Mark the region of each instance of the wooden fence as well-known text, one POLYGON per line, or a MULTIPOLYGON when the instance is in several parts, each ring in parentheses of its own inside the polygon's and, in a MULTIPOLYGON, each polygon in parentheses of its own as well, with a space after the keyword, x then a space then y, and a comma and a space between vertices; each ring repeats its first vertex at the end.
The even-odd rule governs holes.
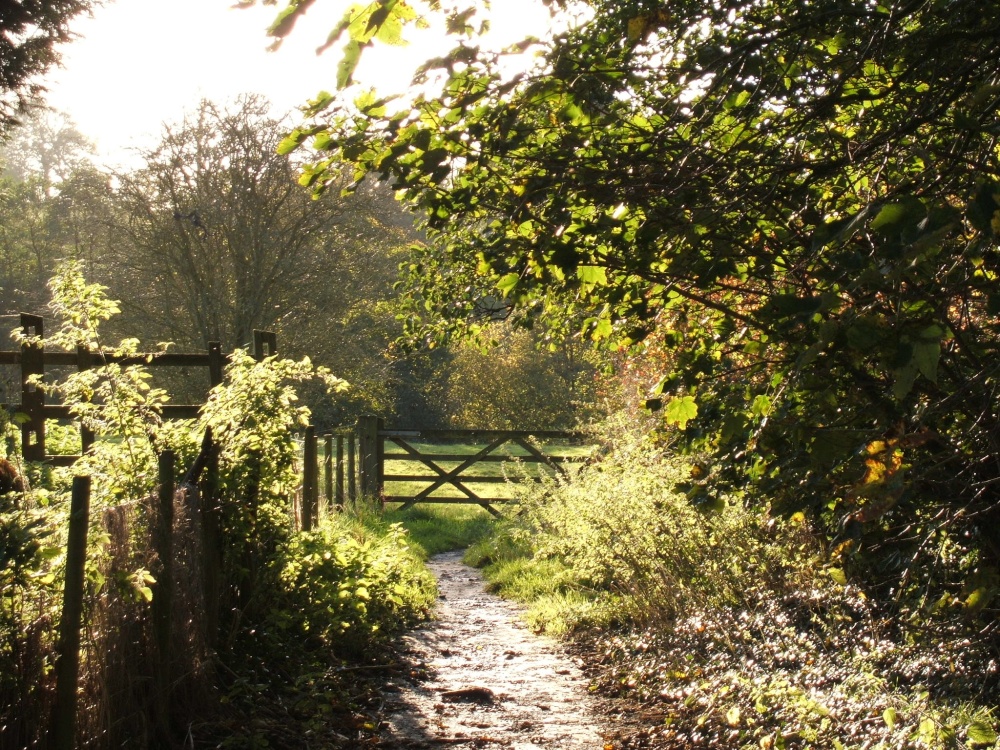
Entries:
MULTIPOLYGON (((496 515, 495 504, 511 502, 511 498, 487 494, 476 486, 538 479, 522 473, 468 475, 470 468, 482 464, 500 468, 512 462, 545 466, 555 474, 565 473, 562 464, 583 458, 552 454, 544 441, 577 439, 577 434, 558 431, 439 430, 386 428, 379 417, 361 417, 356 426, 340 428, 320 436, 314 427, 307 428, 302 443, 302 486, 293 511, 298 527, 309 531, 319 523, 321 478, 327 514, 365 497, 402 504, 404 508, 420 502, 477 504, 496 515), (386 470, 387 462, 409 462, 430 472, 391 473, 386 470), (424 488, 408 493, 387 490, 402 483, 424 483, 424 488), (470 454, 446 449, 456 443, 482 445, 470 454), (438 443, 438 452, 427 452, 425 443, 438 443), (442 490, 457 492, 458 496, 437 494, 442 490)), ((164 717, 169 709, 169 660, 173 598, 173 516, 176 500, 194 522, 203 559, 198 563, 199 586, 203 596, 202 628, 210 645, 218 627, 222 537, 218 503, 214 500, 218 453, 209 431, 205 438, 200 456, 179 484, 171 451, 160 455, 159 478, 152 542, 158 563, 151 615, 157 663, 153 710, 164 717)), ((44 322, 40 316, 21 314, 21 331, 33 339, 15 351, 0 351, 0 365, 20 367, 21 404, 0 406, 23 417, 21 428, 22 458, 62 466, 72 465, 80 456, 50 455, 45 448, 45 422, 51 419, 73 419, 68 406, 46 403, 44 391, 35 384, 52 367, 75 367, 82 371, 111 361, 126 366, 206 367, 212 387, 222 382, 225 361, 218 343, 210 343, 208 352, 192 354, 165 353, 113 356, 80 348, 77 352, 47 352, 36 341, 42 338, 44 322)), ((73 486, 63 608, 57 649, 55 705, 50 737, 55 750, 69 750, 74 744, 86 543, 89 520, 90 479, 76 476, 73 486)), ((253 355, 259 359, 277 353, 276 336, 271 332, 255 331, 253 355)), ((165 419, 196 418, 200 405, 164 405, 162 413, 165 419)), ((88 451, 95 437, 81 426, 82 451, 88 451)))
MULTIPOLYGON (((458 430, 387 428, 378 416, 360 417, 356 426, 339 428, 321 436, 310 426, 303 439, 302 487, 295 513, 300 527, 309 531, 319 520, 321 482, 328 509, 340 508, 362 496, 378 498, 385 502, 401 502, 405 508, 420 502, 477 504, 496 514, 495 504, 510 502, 510 498, 490 494, 478 486, 534 479, 503 468, 512 463, 545 465, 553 474, 564 474, 563 464, 584 459, 552 453, 546 446, 552 441, 578 440, 578 433, 544 430, 458 430), (420 443, 475 444, 482 447, 473 454, 426 452, 420 443), (386 471, 386 462, 414 464, 424 472, 391 473, 386 471), (407 494, 398 489, 401 483, 424 483, 421 489, 407 494), (491 474, 479 468, 475 477, 468 473, 472 467, 487 464, 500 471, 491 474), (441 489, 453 489, 459 496, 440 494, 441 489), (321 438, 323 447, 322 472, 318 456, 321 438)), ((210 342, 207 353, 146 353, 128 356, 115 356, 80 348, 75 352, 45 351, 39 343, 25 343, 16 351, 0 351, 0 364, 20 367, 21 404, 0 406, 9 412, 22 415, 21 448, 23 459, 59 466, 71 466, 80 456, 48 454, 45 442, 45 420, 71 420, 69 406, 46 403, 44 391, 36 386, 35 379, 44 377, 47 367, 75 367, 82 371, 107 362, 130 365, 207 368, 210 387, 222 383, 225 359, 218 342, 210 342)), ((253 354, 258 360, 278 352, 275 333, 254 330, 253 354)), ((196 418, 200 404, 166 404, 161 408, 164 419, 196 418)), ((43 335, 44 319, 38 315, 20 314, 22 334, 38 341, 43 335)), ((81 425, 81 442, 84 453, 93 444, 94 436, 81 425)))
MULTIPOLYGON (((157 367, 207 367, 211 388, 222 382, 225 360, 219 342, 210 342, 206 353, 145 353, 128 356, 118 356, 92 351, 80 346, 76 352, 45 351, 39 343, 24 343, 17 351, 0 351, 0 365, 11 365, 20 367, 21 403, 16 405, 0 405, 9 412, 24 415, 21 427, 21 449, 24 460, 44 462, 57 466, 71 466, 80 456, 47 454, 45 443, 45 420, 72 419, 68 406, 46 403, 44 391, 36 386, 34 380, 44 377, 46 367, 70 366, 82 371, 100 364, 111 363, 157 367)), ((273 332, 254 330, 253 355, 259 359, 275 354, 277 350, 276 336, 273 332)), ((167 404, 162 407, 162 416, 166 419, 187 419, 197 417, 201 405, 181 404, 167 404)), ((43 336, 44 319, 40 316, 21 313, 20 324, 23 335, 39 339, 43 336)), ((87 451, 94 439, 90 431, 81 426, 81 441, 83 453, 87 451)))

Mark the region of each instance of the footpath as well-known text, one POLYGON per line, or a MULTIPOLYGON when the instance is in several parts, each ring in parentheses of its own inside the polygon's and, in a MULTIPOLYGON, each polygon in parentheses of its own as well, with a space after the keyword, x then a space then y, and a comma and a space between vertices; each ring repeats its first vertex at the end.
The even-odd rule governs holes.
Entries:
POLYGON ((461 563, 462 552, 451 552, 433 557, 429 564, 438 580, 440 594, 436 619, 405 637, 402 651, 409 664, 386 686, 384 711, 385 729, 382 747, 405 748, 510 748, 514 750, 575 750, 612 748, 608 723, 613 721, 599 699, 592 695, 579 663, 565 653, 557 642, 532 633, 520 619, 518 606, 487 593, 480 572, 461 563))

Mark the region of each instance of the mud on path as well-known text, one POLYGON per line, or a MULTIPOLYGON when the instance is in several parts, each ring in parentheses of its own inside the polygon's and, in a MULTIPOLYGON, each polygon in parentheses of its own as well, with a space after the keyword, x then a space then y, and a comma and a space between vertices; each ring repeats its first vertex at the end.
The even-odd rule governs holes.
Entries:
POLYGON ((410 668, 390 682, 385 691, 383 748, 510 748, 514 750, 578 750, 606 747, 602 733, 608 721, 577 663, 562 652, 556 642, 533 634, 519 618, 520 608, 486 592, 480 572, 461 563, 461 551, 434 556, 428 564, 438 579, 440 594, 436 620, 406 636, 401 646, 410 668))

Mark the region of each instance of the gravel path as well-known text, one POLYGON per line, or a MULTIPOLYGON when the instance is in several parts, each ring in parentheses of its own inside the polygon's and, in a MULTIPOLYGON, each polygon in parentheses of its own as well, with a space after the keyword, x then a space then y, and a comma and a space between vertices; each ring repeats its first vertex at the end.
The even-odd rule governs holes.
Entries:
POLYGON ((395 677, 386 689, 384 748, 511 748, 515 750, 580 750, 605 748, 599 702, 589 694, 588 683, 577 664, 561 651, 556 642, 533 634, 519 618, 519 607, 487 593, 480 572, 461 563, 461 551, 436 556, 428 563, 438 579, 440 594, 436 620, 406 636, 404 650, 411 662, 405 676, 395 677))

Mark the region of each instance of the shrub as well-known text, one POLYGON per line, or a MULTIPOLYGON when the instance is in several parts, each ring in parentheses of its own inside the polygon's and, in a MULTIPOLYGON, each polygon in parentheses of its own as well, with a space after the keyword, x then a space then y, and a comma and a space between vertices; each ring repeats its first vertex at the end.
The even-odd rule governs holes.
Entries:
POLYGON ((409 550, 405 531, 395 523, 382 535, 374 533, 346 515, 329 518, 316 532, 296 534, 282 546, 275 561, 279 568, 280 592, 266 619, 277 627, 305 637, 340 654, 355 655, 365 646, 405 627, 427 615, 436 595, 436 587, 432 576, 409 550))

